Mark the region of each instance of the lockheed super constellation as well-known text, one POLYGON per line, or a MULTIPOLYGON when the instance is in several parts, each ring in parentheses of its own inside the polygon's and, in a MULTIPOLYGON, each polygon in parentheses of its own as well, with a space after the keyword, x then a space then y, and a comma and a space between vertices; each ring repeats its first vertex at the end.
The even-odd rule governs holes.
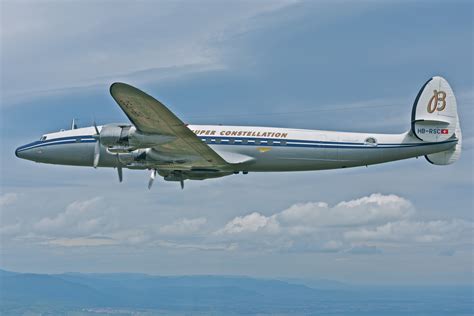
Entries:
POLYGON ((440 77, 432 77, 423 86, 414 100, 409 131, 399 134, 355 133, 299 129, 264 127, 208 125, 188 125, 184 123, 159 101, 140 90, 125 83, 113 83, 109 92, 129 119, 131 123, 76 128, 45 134, 37 141, 18 147, 15 153, 17 157, 43 163, 80 166, 117 168, 120 182, 122 180, 122 169, 150 169, 151 173, 148 186, 150 188, 157 174, 169 181, 179 181, 182 188, 185 179, 198 180, 221 177, 233 174, 256 172, 300 171, 332 169, 370 165, 421 156, 425 156, 430 163, 437 165, 448 165, 460 157, 462 138, 454 93, 446 80, 440 77))

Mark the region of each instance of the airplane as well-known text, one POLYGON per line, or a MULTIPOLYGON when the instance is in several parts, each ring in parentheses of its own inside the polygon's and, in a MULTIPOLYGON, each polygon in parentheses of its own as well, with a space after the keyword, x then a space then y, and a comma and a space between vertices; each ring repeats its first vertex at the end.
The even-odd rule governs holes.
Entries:
POLYGON ((71 129, 42 135, 40 139, 17 148, 15 152, 17 157, 41 163, 94 167, 112 167, 117 169, 119 181, 123 179, 123 168, 134 169, 147 169, 151 171, 148 186, 150 190, 157 174, 167 181, 178 181, 184 188, 184 180, 201 180, 226 176, 234 174, 253 172, 306 171, 365 166, 421 156, 425 156, 427 161, 435 165, 448 165, 460 158, 462 137, 455 96, 448 82, 442 77, 436 76, 431 78, 422 86, 413 104, 410 130, 400 134, 356 133, 286 128, 244 126, 192 125, 185 124, 164 105, 153 97, 130 85, 118 82, 110 85, 110 93, 132 123, 110 124, 78 128, 73 121, 71 129))

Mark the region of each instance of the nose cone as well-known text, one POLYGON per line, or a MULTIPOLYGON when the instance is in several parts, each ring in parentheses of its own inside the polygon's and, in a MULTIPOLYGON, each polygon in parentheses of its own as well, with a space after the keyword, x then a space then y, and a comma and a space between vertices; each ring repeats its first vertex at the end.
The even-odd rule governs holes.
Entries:
POLYGON ((17 157, 23 159, 32 160, 34 161, 37 155, 36 154, 33 148, 37 143, 38 142, 34 142, 18 147, 15 151, 16 158, 17 157))
POLYGON ((29 150, 23 146, 19 146, 15 151, 16 158, 17 157, 23 159, 27 159, 28 153, 29 150))

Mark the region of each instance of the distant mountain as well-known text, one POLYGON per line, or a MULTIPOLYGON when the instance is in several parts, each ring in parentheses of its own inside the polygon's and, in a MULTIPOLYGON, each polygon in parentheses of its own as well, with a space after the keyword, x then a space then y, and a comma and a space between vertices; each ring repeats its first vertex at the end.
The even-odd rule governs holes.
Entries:
POLYGON ((337 289, 341 290, 345 289, 349 289, 354 286, 348 284, 337 281, 325 279, 313 279, 309 278, 305 279, 299 278, 280 278, 280 280, 290 283, 304 285, 314 289, 327 289, 325 290, 334 289, 332 290, 337 289))
POLYGON ((2 300, 13 301, 24 304, 47 303, 61 303, 67 305, 87 304, 94 305, 106 301, 109 297, 93 288, 77 283, 72 282, 65 280, 58 276, 35 274, 2 274, 0 277, 0 288, 2 300))
POLYGON ((211 307, 221 310, 246 309, 250 312, 276 307, 284 309, 288 306, 307 306, 318 300, 331 297, 334 291, 324 291, 312 289, 306 286, 277 280, 270 280, 231 276, 152 276, 144 274, 92 274, 70 273, 50 275, 15 273, 6 271, 1 271, 0 276, 1 301, 24 306, 39 304, 53 304, 72 307, 113 307, 117 308, 134 307, 171 310, 185 308, 202 310, 211 307))
POLYGON ((18 273, 0 270, 0 315, 45 314, 104 315, 207 314, 298 314, 345 315, 349 314, 364 315, 440 315, 469 314, 473 313, 472 287, 358 287, 328 280, 312 280, 296 279, 274 280, 235 276, 202 275, 198 276, 156 276, 129 273, 97 274, 66 273, 62 274, 42 274, 18 273))
POLYGON ((9 276, 11 276, 17 274, 19 273, 13 272, 12 272, 0 269, 0 277, 9 276))

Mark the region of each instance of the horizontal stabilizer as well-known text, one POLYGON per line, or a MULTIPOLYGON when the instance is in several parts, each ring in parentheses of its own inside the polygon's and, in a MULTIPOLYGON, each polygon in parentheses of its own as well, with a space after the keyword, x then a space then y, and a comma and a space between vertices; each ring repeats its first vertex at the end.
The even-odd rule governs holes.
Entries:
POLYGON ((454 136, 458 139, 457 143, 452 149, 438 153, 431 154, 424 156, 431 164, 438 165, 448 165, 453 163, 459 159, 461 154, 462 142, 462 136, 461 129, 459 123, 459 119, 456 125, 457 125, 454 136))

